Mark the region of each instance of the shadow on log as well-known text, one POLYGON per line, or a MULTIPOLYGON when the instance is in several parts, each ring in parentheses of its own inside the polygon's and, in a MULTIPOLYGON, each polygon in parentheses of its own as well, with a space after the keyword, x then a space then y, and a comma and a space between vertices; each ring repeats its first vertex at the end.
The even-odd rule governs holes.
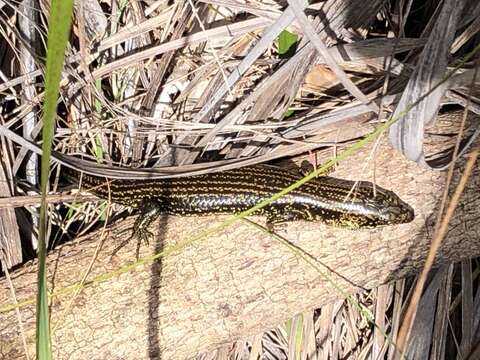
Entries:
MULTIPOLYGON (((72 299, 72 293, 54 297, 51 304, 54 355, 56 359, 143 359, 147 358, 182 359, 213 349, 227 342, 272 328, 298 313, 339 299, 342 295, 316 271, 279 242, 245 222, 238 222, 225 230, 188 246, 165 257, 161 263, 148 263, 102 282, 93 282, 83 289, 72 299)), ((324 269, 335 269, 330 275, 338 286, 350 293, 366 288, 371 288, 416 272, 420 269, 427 254, 444 185, 445 174, 418 168, 416 164, 407 162, 385 144, 376 152, 376 183, 393 191, 415 208, 416 217, 413 223, 370 230, 353 231, 329 227, 319 224, 300 222, 288 224, 284 237, 316 258, 324 269)), ((48 258, 50 289, 57 291, 80 281, 93 258, 97 246, 102 245, 86 280, 117 269, 134 260, 135 241, 131 242, 111 260, 110 255, 122 238, 114 239, 110 233, 99 231, 53 251, 48 258)), ((480 212, 480 173, 477 167, 437 257, 437 264, 449 262, 480 255, 480 212)), ((156 225, 156 243, 142 249, 141 257, 158 252, 163 244, 168 248, 221 221, 224 217, 201 217, 195 218, 163 217, 156 225)), ((17 315, 14 310, 5 311, 5 306, 12 303, 13 299, 6 278, 0 280, 0 337, 0 354, 6 359, 25 359, 17 315)), ((17 300, 21 302, 34 296, 36 289, 36 265, 31 262, 11 274, 17 300)), ((373 165, 364 166, 370 150, 366 149, 341 164, 333 176, 371 181, 373 165)), ((31 304, 19 307, 30 355, 34 352, 35 306, 31 304)), ((115 225, 115 231, 130 226, 132 218, 115 225)))

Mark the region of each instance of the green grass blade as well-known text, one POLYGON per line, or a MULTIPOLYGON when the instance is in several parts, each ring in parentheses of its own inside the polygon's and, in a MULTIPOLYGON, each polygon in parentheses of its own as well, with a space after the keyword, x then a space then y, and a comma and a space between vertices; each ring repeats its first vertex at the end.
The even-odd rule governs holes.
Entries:
POLYGON ((64 54, 69 35, 73 4, 73 0, 52 0, 49 22, 47 55, 45 81, 45 100, 43 110, 43 129, 42 133, 43 141, 43 155, 41 161, 41 181, 40 185, 42 197, 40 216, 38 250, 38 279, 36 321, 36 352, 38 360, 52 360, 49 320, 48 297, 46 266, 46 226, 47 222, 46 205, 46 198, 50 164, 50 158, 54 128, 55 115, 64 58, 64 54))

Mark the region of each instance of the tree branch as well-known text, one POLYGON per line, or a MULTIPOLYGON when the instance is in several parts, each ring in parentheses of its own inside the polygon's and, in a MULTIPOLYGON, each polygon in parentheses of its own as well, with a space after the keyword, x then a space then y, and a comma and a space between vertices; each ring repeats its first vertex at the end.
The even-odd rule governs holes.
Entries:
MULTIPOLYGON (((247 223, 239 222, 221 233, 210 236, 207 240, 195 242, 158 262, 146 264, 103 282, 95 282, 82 290, 74 299, 70 308, 65 312, 72 294, 55 297, 52 301, 53 345, 56 359, 125 358, 154 358, 160 354, 165 359, 183 359, 217 347, 224 343, 263 331, 308 308, 315 308, 344 296, 307 263, 279 242, 247 223)), ((352 293, 364 288, 371 288, 416 272, 421 268, 428 251, 436 207, 441 198, 444 174, 423 169, 403 159, 388 146, 383 146, 376 156, 376 182, 381 186, 393 190, 414 207, 416 214, 415 222, 408 224, 371 230, 352 231, 303 222, 290 223, 284 237, 316 259, 316 264, 346 292, 352 293)), ((436 265, 480 255, 480 213, 480 172, 477 165, 436 259, 436 265)), ((49 256, 50 288, 56 291, 80 281, 101 241, 102 231, 55 249, 49 256)), ((156 226, 156 242, 142 249, 141 257, 178 243, 219 221, 224 217, 201 217, 195 218, 163 217, 156 226)), ((131 242, 111 260, 109 255, 127 233, 115 239, 108 233, 87 279, 112 271, 134 260, 135 241, 131 242)), ((15 311, 0 312, 0 354, 9 359, 24 359, 15 311)), ((33 298, 35 290, 35 266, 31 262, 10 275, 18 301, 33 298)), ((370 150, 366 149, 343 163, 333 175, 353 179, 372 180, 372 171, 363 169, 370 150)), ((32 355, 34 346, 34 304, 19 308, 32 355)), ((0 302, 2 309, 13 301, 6 280, 0 278, 0 302)), ((133 224, 131 218, 116 225, 115 231, 133 224)))

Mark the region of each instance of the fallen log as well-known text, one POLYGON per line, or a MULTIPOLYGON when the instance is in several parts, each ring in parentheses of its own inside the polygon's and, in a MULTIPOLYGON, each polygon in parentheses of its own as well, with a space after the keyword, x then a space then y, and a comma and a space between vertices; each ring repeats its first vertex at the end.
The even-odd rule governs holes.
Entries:
MULTIPOLYGON (((266 330, 307 309, 315 308, 343 297, 327 279, 295 253, 266 233, 247 223, 240 221, 222 231, 170 253, 160 261, 146 263, 121 273, 111 274, 134 260, 135 241, 131 242, 114 257, 110 257, 114 249, 129 233, 121 234, 114 238, 110 232, 98 231, 55 249, 48 257, 50 288, 58 293, 51 300, 52 338, 55 359, 135 359, 152 358, 179 359, 188 358, 234 340, 266 330), (93 260, 93 265, 86 278, 87 285, 76 294, 66 292, 65 288, 80 281, 93 260), (113 277, 99 280, 98 276, 108 273, 113 277)), ((382 145, 375 158, 376 182, 381 186, 394 191, 416 210, 415 222, 396 226, 356 231, 329 227, 319 224, 303 222, 290 223, 281 235, 315 259, 317 266, 347 293, 375 287, 420 271, 427 254, 445 181, 445 173, 426 170, 404 160, 387 145, 382 145)), ((438 265, 480 255, 480 191, 480 172, 477 165, 436 259, 438 265)), ((144 257, 176 245, 227 217, 219 216, 194 218, 162 217, 155 227, 155 241, 141 250, 140 256, 144 257)), ((34 298, 36 290, 36 264, 31 262, 10 274, 29 354, 34 354, 35 305, 22 302, 34 298)), ((7 278, 0 278, 0 357, 7 359, 25 359, 17 312, 10 305, 14 302, 7 278)), ((372 181, 372 166, 363 167, 370 150, 365 149, 342 163, 332 176, 372 181)), ((132 225, 132 218, 113 225, 116 231, 132 225)))

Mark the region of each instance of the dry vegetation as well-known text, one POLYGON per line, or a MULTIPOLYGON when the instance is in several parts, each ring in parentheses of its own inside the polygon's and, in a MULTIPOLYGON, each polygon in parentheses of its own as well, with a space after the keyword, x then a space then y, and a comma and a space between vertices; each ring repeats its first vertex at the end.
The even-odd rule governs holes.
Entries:
MULTIPOLYGON (((448 113, 469 106, 470 112, 459 151, 468 153, 480 127, 479 119, 472 114, 480 114, 479 81, 475 81, 480 31, 480 2, 473 0, 385 1, 327 0, 306 5, 299 1, 188 0, 184 1, 88 1, 76 1, 71 39, 64 72, 54 145, 57 161, 94 174, 121 177, 159 176, 206 172, 301 156, 315 162, 315 151, 328 149, 332 154, 364 136, 392 114, 399 116, 411 103, 418 105, 388 131, 390 142, 406 158, 436 170, 449 166, 452 152, 432 153, 431 149, 454 145, 463 112, 457 112, 432 131, 438 111, 448 113), (279 36, 284 29, 300 36, 293 52, 279 55, 279 36), (159 167, 153 174, 144 169, 159 167)), ((42 101, 47 2, 0 0, 0 25, 2 54, 0 92, 0 260, 6 270, 30 257, 36 244, 38 164, 38 136, 41 131, 40 108, 42 101)), ((354 302, 341 300, 318 309, 305 311, 277 328, 226 345, 199 358, 218 359, 394 359, 396 337, 416 279, 403 279, 356 295, 354 302), (375 326, 365 314, 366 309, 374 316, 375 326), (363 312, 352 303, 363 304, 363 312)), ((408 359, 480 359, 480 297, 478 260, 465 260, 455 265, 447 265, 432 273, 418 309, 407 353, 408 359)), ((101 220, 105 220, 112 208, 102 203, 79 202, 73 207, 51 207, 51 248, 71 234, 86 233, 101 220)), ((56 166, 51 181, 55 192, 62 171, 56 166)), ((72 201, 71 194, 56 194, 51 202, 72 201)), ((373 169, 374 156, 364 162, 373 169)))

